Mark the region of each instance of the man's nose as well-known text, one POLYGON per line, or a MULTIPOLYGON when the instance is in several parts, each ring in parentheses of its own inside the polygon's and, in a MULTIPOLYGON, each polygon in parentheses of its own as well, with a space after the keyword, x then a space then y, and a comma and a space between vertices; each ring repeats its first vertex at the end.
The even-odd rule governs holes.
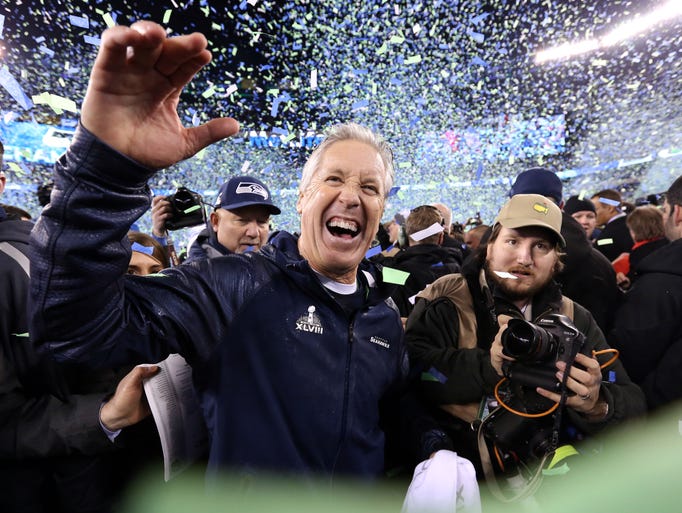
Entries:
POLYGON ((340 193, 340 199, 348 206, 354 206, 360 204, 360 185, 354 182, 349 181, 344 184, 340 193))
POLYGON ((256 238, 260 236, 260 230, 259 223, 256 221, 252 221, 247 224, 246 228, 246 232, 247 236, 256 238))
POLYGON ((516 254, 516 259, 518 263, 525 266, 529 266, 533 264, 532 253, 532 246, 529 244, 518 244, 516 254))

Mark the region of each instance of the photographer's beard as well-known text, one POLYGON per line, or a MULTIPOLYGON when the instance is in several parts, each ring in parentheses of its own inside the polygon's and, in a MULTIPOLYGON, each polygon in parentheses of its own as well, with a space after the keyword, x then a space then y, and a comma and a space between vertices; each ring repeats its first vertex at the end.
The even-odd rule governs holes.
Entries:
POLYGON ((495 288, 503 293, 508 299, 514 303, 531 301, 534 296, 550 284, 554 276, 554 272, 550 272, 544 276, 539 275, 535 270, 521 266, 514 267, 509 269, 496 269, 494 261, 486 260, 484 266, 487 281, 495 288), (517 273, 526 276, 521 279, 516 279, 498 276, 494 271, 499 271, 507 273, 517 273))

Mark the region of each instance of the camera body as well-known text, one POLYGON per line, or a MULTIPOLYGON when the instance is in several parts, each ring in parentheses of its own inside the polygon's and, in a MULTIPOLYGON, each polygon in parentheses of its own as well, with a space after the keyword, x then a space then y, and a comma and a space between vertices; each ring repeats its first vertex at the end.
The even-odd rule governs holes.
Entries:
POLYGON ((167 219, 165 224, 166 230, 175 230, 187 227, 203 224, 206 222, 206 216, 203 204, 203 199, 201 195, 184 187, 178 187, 176 191, 173 195, 167 197, 172 209, 172 216, 167 219))
POLYGON ((556 403, 539 395, 534 389, 538 387, 561 394, 562 383, 556 378, 556 361, 572 362, 585 343, 585 337, 565 315, 549 314, 535 324, 519 319, 511 319, 501 338, 504 354, 516 360, 503 362, 503 374, 509 381, 509 388, 504 399, 505 403, 511 410, 499 406, 482 423, 483 435, 496 449, 501 469, 509 468, 519 461, 529 461, 539 458, 553 449, 553 435, 555 418, 558 412, 536 416, 547 411, 556 403))
POLYGON ((538 387, 555 392, 560 392, 561 384, 555 375, 557 371, 555 363, 559 361, 571 363, 584 344, 585 336, 577 329, 569 318, 560 314, 550 314, 543 318, 536 324, 523 320, 514 318, 509 321, 507 328, 502 334, 501 340, 503 348, 503 354, 515 358, 515 361, 503 361, 503 374, 513 383, 534 388, 538 387))

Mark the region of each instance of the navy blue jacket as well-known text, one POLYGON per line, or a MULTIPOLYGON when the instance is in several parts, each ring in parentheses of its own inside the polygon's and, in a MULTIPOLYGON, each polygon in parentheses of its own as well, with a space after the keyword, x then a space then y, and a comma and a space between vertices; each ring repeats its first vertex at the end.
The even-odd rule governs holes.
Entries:
POLYGON ((150 206, 150 192, 145 182, 154 173, 112 150, 80 127, 69 150, 55 165, 55 185, 50 206, 44 210, 32 235, 32 328, 35 339, 62 361, 77 360, 103 366, 159 361, 171 353, 181 353, 193 367, 195 382, 211 437, 209 466, 237 469, 263 469, 297 473, 347 474, 374 477, 384 470, 384 433, 380 426, 380 405, 399 384, 408 370, 400 318, 374 265, 364 261, 357 278, 366 295, 363 307, 348 315, 321 283, 298 252, 296 238, 284 231, 259 252, 208 259, 144 277, 125 275, 130 254, 125 231, 150 206))

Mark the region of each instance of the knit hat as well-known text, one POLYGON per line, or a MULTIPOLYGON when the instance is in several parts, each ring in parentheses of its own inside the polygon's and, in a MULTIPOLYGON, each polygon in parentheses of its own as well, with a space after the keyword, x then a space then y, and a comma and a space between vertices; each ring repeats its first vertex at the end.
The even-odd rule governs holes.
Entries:
POLYGON ((563 186, 559 177, 553 172, 545 168, 538 167, 529 169, 520 173, 512 186, 510 193, 510 197, 519 194, 537 194, 553 198, 558 205, 562 200, 562 192, 563 186))
POLYGON ((586 199, 581 199, 577 196, 573 194, 566 202, 564 206, 564 212, 569 215, 582 211, 590 211, 596 213, 595 205, 590 200, 586 199))
POLYGON ((565 246, 565 240, 561 234, 562 214, 558 206, 546 197, 536 194, 521 194, 513 196, 503 205, 496 218, 493 227, 499 223, 503 227, 511 229, 536 226, 548 229, 554 233, 563 246, 565 246))
POLYGON ((280 214, 281 210, 273 204, 269 190, 265 184, 256 178, 248 176, 240 176, 232 178, 221 186, 219 192, 214 208, 222 208, 230 210, 252 205, 263 205, 273 214, 280 214))

